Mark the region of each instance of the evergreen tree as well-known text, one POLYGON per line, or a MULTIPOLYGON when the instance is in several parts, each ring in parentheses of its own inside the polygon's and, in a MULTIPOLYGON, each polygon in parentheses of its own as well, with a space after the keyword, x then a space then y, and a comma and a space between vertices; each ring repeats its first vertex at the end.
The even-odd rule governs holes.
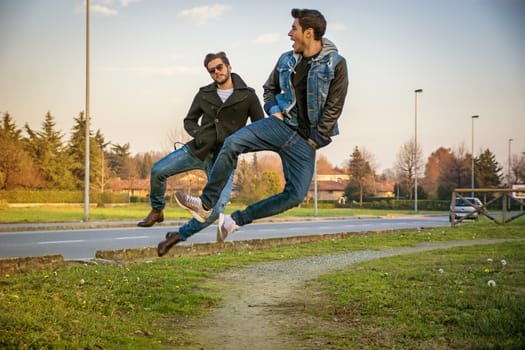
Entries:
MULTIPOLYGON (((85 139, 86 119, 83 112, 81 112, 78 117, 74 119, 76 124, 73 127, 70 139, 67 148, 67 153, 71 160, 71 170, 74 180, 74 187, 79 190, 84 188, 85 162, 85 139)), ((96 189, 100 182, 102 153, 91 131, 89 132, 90 137, 89 151, 90 155, 89 159, 90 163, 90 189, 96 189)))
POLYGON ((21 130, 17 128, 10 115, 6 111, 2 119, 2 125, 0 125, 0 189, 8 190, 20 188, 39 188, 44 184, 38 168, 29 154, 24 148, 24 141, 21 130))
POLYGON ((501 179, 502 177, 501 172, 503 168, 497 162, 494 154, 487 148, 482 154, 474 160, 475 166, 475 180, 477 187, 482 188, 497 188, 501 183, 501 179))
POLYGON ((45 117, 41 127, 41 131, 33 131, 27 123, 25 127, 28 137, 26 141, 26 148, 39 168, 45 182, 44 187, 48 189, 56 189, 69 190, 74 188, 74 183, 73 178, 69 169, 69 158, 62 141, 63 135, 54 128, 56 124, 52 115, 49 111, 45 117))
POLYGON ((353 198, 357 194, 350 190, 355 188, 358 192, 359 202, 360 206, 362 206, 364 196, 366 191, 369 191, 370 185, 373 183, 375 175, 369 160, 364 157, 362 153, 357 146, 356 146, 351 156, 348 167, 351 177, 345 193, 349 198, 353 198))
POLYGON ((15 123, 8 112, 6 112, 5 114, 4 112, 4 116, 2 119, 2 124, 0 127, 0 136, 2 136, 2 138, 8 138, 15 141, 21 141, 22 139, 22 132, 19 128, 18 130, 15 123))
POLYGON ((130 149, 130 145, 131 144, 127 143, 123 145, 117 144, 112 145, 111 152, 108 154, 109 166, 116 175, 122 179, 129 179, 136 178, 138 174, 136 164, 131 157, 130 149))

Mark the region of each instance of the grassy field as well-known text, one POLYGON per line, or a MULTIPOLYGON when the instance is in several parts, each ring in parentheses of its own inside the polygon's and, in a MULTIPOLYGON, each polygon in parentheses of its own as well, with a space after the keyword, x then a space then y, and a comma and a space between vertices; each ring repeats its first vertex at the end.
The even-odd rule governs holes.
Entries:
MULTIPOLYGON (((72 206, 53 206, 33 207, 11 208, 0 210, 0 223, 24 223, 47 222, 74 222, 82 221, 84 216, 84 210, 82 205, 74 205, 72 206)), ((131 204, 131 205, 120 207, 92 207, 89 211, 89 215, 90 221, 101 221, 140 220, 147 215, 150 209, 149 204, 131 204)), ((380 216, 398 214, 410 214, 410 211, 375 210, 361 209, 352 209, 343 208, 339 209, 318 209, 318 216, 380 216)), ((166 220, 185 219, 189 219, 190 215, 187 211, 175 205, 166 206, 165 213, 166 220)), ((314 210, 311 208, 293 208, 277 216, 281 217, 294 216, 305 217, 314 216, 314 210)), ((227 207, 227 214, 242 207, 236 206, 227 207)))
POLYGON ((301 327, 295 330, 296 334, 305 339, 323 340, 337 349, 524 349, 525 342, 525 241, 487 246, 477 246, 458 248, 408 256, 402 256, 360 264, 341 271, 324 276, 308 288, 323 292, 308 310, 317 320, 315 328, 301 327))
MULTIPOLYGON (((224 253, 216 256, 161 259, 126 265, 87 264, 17 275, 0 276, 0 349, 158 349, 190 347, 195 344, 191 332, 182 325, 207 313, 221 302, 221 296, 204 287, 211 276, 226 270, 264 261, 292 259, 297 257, 411 245, 424 242, 494 238, 525 238, 525 218, 503 226, 484 221, 431 230, 399 232, 253 252, 224 253)), ((389 258, 355 265, 337 273, 323 276, 306 287, 320 298, 304 311, 305 316, 319 320, 305 327, 290 328, 290 332, 307 343, 312 339, 322 339, 334 349, 521 349, 525 346, 525 241, 461 248, 389 258)))

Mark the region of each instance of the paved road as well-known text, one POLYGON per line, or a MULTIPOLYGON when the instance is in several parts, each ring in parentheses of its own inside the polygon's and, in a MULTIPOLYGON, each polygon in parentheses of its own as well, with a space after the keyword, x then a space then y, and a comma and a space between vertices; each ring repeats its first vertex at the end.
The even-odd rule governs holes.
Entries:
MULTIPOLYGON (((60 254, 67 260, 84 260, 93 259, 97 250, 105 250, 156 246, 163 239, 166 232, 172 230, 176 230, 177 226, 160 225, 149 228, 142 228, 134 226, 126 227, 111 227, 105 222, 104 227, 94 228, 58 229, 55 223, 52 229, 35 230, 33 226, 24 231, 10 232, 0 232, 0 257, 16 257, 39 256, 51 254, 60 254)), ((228 240, 242 240, 329 233, 354 232, 400 229, 411 229, 449 225, 447 215, 413 216, 394 218, 331 219, 310 221, 264 222, 251 224, 246 226, 228 238, 228 240)), ((209 242, 214 242, 216 238, 216 225, 212 225, 181 244, 209 242)))

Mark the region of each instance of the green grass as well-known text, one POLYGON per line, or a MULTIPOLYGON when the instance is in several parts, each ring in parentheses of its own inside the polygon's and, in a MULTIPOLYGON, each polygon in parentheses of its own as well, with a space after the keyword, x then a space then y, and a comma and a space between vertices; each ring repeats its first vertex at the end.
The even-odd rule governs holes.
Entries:
POLYGON ((380 349, 388 348, 429 349, 440 348, 463 349, 522 349, 525 345, 525 252, 525 241, 485 246, 474 246, 378 260, 353 266, 345 270, 323 276, 309 288, 323 291, 317 298, 327 301, 313 306, 309 311, 323 326, 311 330, 300 326, 295 333, 305 339, 315 338, 318 343, 321 338, 335 349, 361 348, 380 349), (490 286, 488 281, 494 281, 495 286, 490 286))
MULTIPOLYGON (((0 223, 28 223, 51 222, 78 222, 83 220, 84 216, 84 209, 82 205, 74 205, 70 206, 53 206, 10 208, 0 210, 0 223)), ((90 221, 116 221, 135 220, 139 221, 147 215, 150 209, 149 204, 131 204, 126 206, 110 207, 91 207, 89 210, 89 217, 90 221)), ((410 211, 375 210, 364 209, 318 209, 318 216, 322 217, 333 216, 381 216, 399 214, 410 214, 410 211)), ((166 206, 165 215, 166 220, 187 219, 191 217, 187 211, 174 204, 166 206)), ((293 208, 277 216, 280 217, 287 217, 291 216, 306 217, 314 217, 314 212, 313 208, 293 208)), ((241 206, 229 206, 226 212, 229 213, 237 209, 244 208, 241 206)))
MULTIPOLYGON (((76 265, 57 269, 36 271, 25 274, 0 276, 0 349, 160 349, 195 345, 190 332, 184 325, 211 310, 219 304, 222 296, 205 286, 211 275, 225 270, 264 261, 291 259, 299 257, 398 246, 408 246, 421 242, 494 238, 525 238, 525 220, 521 219, 503 226, 487 222, 473 222, 455 227, 372 235, 262 251, 226 253, 217 256, 162 259, 126 265, 76 265)), ((356 265, 342 272, 323 277, 307 288, 323 291, 323 302, 307 309, 311 316, 320 319, 314 327, 294 331, 307 343, 310 338, 321 339, 334 348, 439 348, 448 345, 452 348, 476 348, 485 344, 490 348, 511 348, 517 344, 524 347, 525 244, 521 242, 451 250, 385 259, 356 265), (487 287, 488 278, 496 281, 496 287, 487 287), (507 259, 508 265, 501 266, 500 259, 507 259), (488 266, 487 257, 494 258, 493 264, 488 266)))

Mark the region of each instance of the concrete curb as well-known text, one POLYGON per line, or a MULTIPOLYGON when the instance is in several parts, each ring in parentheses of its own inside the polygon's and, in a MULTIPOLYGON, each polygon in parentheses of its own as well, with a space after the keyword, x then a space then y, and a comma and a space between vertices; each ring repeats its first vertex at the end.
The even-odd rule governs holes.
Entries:
MULTIPOLYGON (((387 231, 372 231, 355 233, 343 233, 312 235, 278 238, 258 239, 238 241, 230 241, 219 243, 198 243, 187 245, 178 245, 173 247, 162 259, 189 256, 207 256, 219 254, 226 252, 245 252, 296 245, 328 240, 338 240, 365 235, 391 233, 399 230, 389 230, 387 231)), ((35 270, 63 267, 79 261, 70 261, 64 260, 63 255, 52 255, 36 257, 12 258, 6 258, 0 259, 0 275, 22 273, 26 273, 35 270)), ((159 259, 156 247, 145 247, 139 248, 113 250, 102 250, 96 252, 95 262, 124 264, 159 259)), ((83 261, 83 263, 92 263, 93 261, 83 261)))
MULTIPOLYGON (((386 231, 373 231, 354 233, 342 233, 311 235, 277 238, 258 239, 235 241, 230 241, 219 243, 198 243, 187 245, 176 245, 162 258, 170 258, 188 256, 207 256, 214 255, 226 252, 246 252, 273 248, 291 246, 329 240, 340 240, 359 236, 375 234, 381 234, 394 232, 394 230, 386 231)), ((158 259, 156 247, 145 247, 141 248, 101 251, 96 251, 96 258, 118 262, 137 262, 154 259, 158 259)))
POLYGON ((47 268, 57 268, 65 266, 65 261, 62 255, 55 254, 57 255, 51 255, 36 257, 12 258, 6 258, 0 259, 0 275, 12 274, 21 273, 26 273, 35 270, 47 268))

